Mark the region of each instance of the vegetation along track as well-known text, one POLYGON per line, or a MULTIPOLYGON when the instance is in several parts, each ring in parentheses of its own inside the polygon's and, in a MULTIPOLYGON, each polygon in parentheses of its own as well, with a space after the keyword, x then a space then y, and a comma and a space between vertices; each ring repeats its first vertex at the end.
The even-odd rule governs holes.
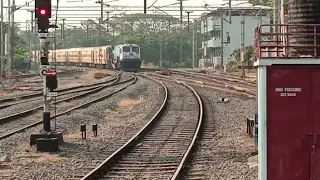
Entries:
MULTIPOLYGON (((10 106, 33 101, 41 99, 42 99, 43 92, 38 92, 34 93, 26 94, 23 95, 11 97, 9 97, 1 99, 0 100, 1 106, 0 104, 0 109, 3 109, 10 106)), ((94 83, 92 84, 76 86, 68 88, 60 89, 57 90, 59 96, 60 95, 65 95, 69 93, 79 92, 89 90, 87 91, 100 87, 98 86, 102 86, 104 84, 112 82, 119 78, 119 74, 117 74, 114 78, 101 82, 94 83), (77 91, 72 91, 75 90, 77 91)))
MULTIPOLYGON (((77 101, 75 97, 67 98, 68 100, 73 99, 72 103, 68 103, 59 107, 58 106, 57 114, 50 118, 53 119, 65 114, 67 114, 74 110, 82 108, 94 103, 101 101, 125 89, 137 81, 137 77, 135 75, 131 75, 133 76, 129 79, 118 82, 114 82, 110 84, 105 85, 99 88, 80 94, 77 98, 83 97, 77 101), (117 85, 123 85, 123 86, 114 89, 110 92, 109 88, 105 90, 105 88, 110 87, 114 87, 117 85)), ((42 119, 42 112, 38 111, 40 112, 34 114, 32 117, 28 116, 25 116, 26 112, 22 112, 12 117, 23 117, 23 119, 19 118, 19 121, 10 121, 9 122, 10 118, 4 119, 7 123, 2 123, 0 126, 0 140, 8 137, 14 134, 22 131, 29 128, 33 127, 42 123, 42 120, 36 120, 38 119, 42 119)), ((38 106, 36 110, 34 107, 32 111, 38 110, 38 106)))
POLYGON ((195 142, 201 126, 203 114, 202 100, 195 90, 191 87, 185 84, 169 83, 165 84, 149 77, 147 77, 160 83, 163 87, 165 92, 164 100, 159 110, 141 130, 125 144, 110 156, 97 167, 86 175, 82 180, 101 179, 169 179, 178 179, 180 175, 193 146, 195 142))

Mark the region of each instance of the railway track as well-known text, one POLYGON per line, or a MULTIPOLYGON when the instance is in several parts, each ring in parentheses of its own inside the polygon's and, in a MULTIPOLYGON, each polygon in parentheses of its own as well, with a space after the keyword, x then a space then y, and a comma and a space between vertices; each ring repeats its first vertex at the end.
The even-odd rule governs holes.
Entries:
MULTIPOLYGON (((37 93, 26 94, 18 96, 5 98, 1 99, 0 100, 1 106, 0 104, 0 109, 3 109, 10 106, 28 102, 35 101, 43 98, 43 93, 41 92, 35 92, 37 93)), ((60 89, 57 90, 58 94, 58 96, 67 95, 67 94, 79 92, 84 91, 89 91, 97 88, 104 85, 104 84, 112 82, 119 78, 119 74, 116 75, 116 76, 112 78, 102 82, 92 83, 94 84, 83 85, 66 88, 60 89)))
POLYGON ((196 75, 183 75, 177 74, 179 75, 171 75, 171 77, 173 77, 179 80, 181 80, 189 82, 194 82, 198 83, 203 84, 214 86, 216 85, 217 86, 223 87, 234 90, 243 91, 249 93, 253 95, 256 93, 256 90, 254 86, 237 82, 228 82, 221 80, 220 79, 216 77, 214 78, 204 77, 200 77, 196 75))
POLYGON ((141 130, 126 143, 94 169, 82 178, 82 180, 101 179, 169 179, 167 178, 175 179, 179 178, 190 154, 193 147, 202 124, 203 111, 202 100, 195 90, 187 84, 167 83, 163 83, 151 78, 161 84, 165 92, 163 103, 157 112, 141 130), (179 87, 179 91, 175 90, 179 87))
POLYGON ((209 88, 215 90, 226 92, 232 94, 243 96, 247 98, 255 98, 256 93, 252 90, 248 90, 244 88, 243 89, 235 87, 230 85, 228 86, 224 84, 217 83, 203 82, 197 81, 187 78, 179 78, 172 76, 168 76, 151 73, 147 74, 158 79, 163 79, 174 82, 178 81, 185 82, 190 85, 203 87, 204 88, 209 88))
POLYGON ((186 76, 195 77, 206 80, 215 81, 219 83, 224 84, 227 82, 236 83, 238 83, 238 85, 241 85, 245 87, 249 87, 253 88, 256 86, 254 82, 246 81, 242 79, 242 78, 235 75, 226 74, 220 74, 216 73, 212 74, 206 74, 190 72, 182 71, 173 71, 174 74, 177 74, 186 76))
POLYGON ((211 156, 212 155, 207 152, 213 152, 208 148, 212 142, 212 139, 218 134, 215 130, 214 112, 211 103, 208 99, 207 97, 201 95, 202 99, 203 99, 204 113, 203 127, 200 132, 199 137, 196 143, 197 144, 192 155, 189 160, 191 161, 186 165, 186 166, 183 177, 180 179, 189 180, 204 180, 209 179, 208 174, 207 167, 210 167, 210 163, 211 156))
MULTIPOLYGON (((103 100, 125 89, 137 81, 137 78, 134 74, 130 79, 124 80, 119 82, 117 81, 104 85, 100 87, 80 94, 76 96, 66 98, 59 101, 59 102, 63 102, 73 100, 72 102, 60 106, 62 107, 57 107, 57 114, 50 118, 53 119, 58 117, 69 113, 74 110, 78 109, 83 108, 92 104, 103 100), (110 93, 110 90, 106 87, 114 87, 120 85, 124 85, 114 89, 110 93), (82 100, 85 96, 88 100, 82 100), (97 93, 100 92, 102 93, 97 93)), ((42 123, 42 120, 40 122, 34 119, 42 119, 42 112, 36 111, 42 108, 40 106, 25 111, 8 116, 4 117, 0 119, 0 123, 2 123, 0 127, 0 140, 8 137, 12 135, 38 125, 42 123), (19 120, 13 121, 11 120, 19 118, 19 120), (30 113, 34 117, 29 117, 30 113)))
MULTIPOLYGON (((69 101, 81 98, 97 92, 100 91, 105 88, 111 86, 118 81, 120 77, 118 76, 111 81, 103 85, 97 86, 86 90, 82 89, 64 94, 59 96, 61 97, 56 102, 52 102, 50 103, 51 105, 69 101), (75 94, 72 96, 70 96, 70 94, 75 94)), ((3 117, 0 117, 0 124, 6 123, 7 122, 21 117, 35 112, 35 111, 40 109, 43 108, 43 105, 38 105, 38 106, 28 109, 29 110, 20 111, 16 113, 9 112, 12 114, 3 117)), ((1 113, 1 111, 6 111, 6 109, 4 109, 0 111, 1 114, 5 114, 5 112, 1 113)))

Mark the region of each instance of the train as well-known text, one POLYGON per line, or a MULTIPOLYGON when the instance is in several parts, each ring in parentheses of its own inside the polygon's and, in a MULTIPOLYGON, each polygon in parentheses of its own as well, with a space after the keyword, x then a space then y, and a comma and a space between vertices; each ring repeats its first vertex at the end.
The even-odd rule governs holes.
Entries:
MULTIPOLYGON (((63 49, 49 50, 49 63, 52 64, 72 66, 90 67, 94 67, 111 68, 116 70, 120 70, 132 72, 136 72, 139 71, 141 64, 141 53, 140 46, 135 44, 121 44, 117 45, 111 45, 96 47, 89 47, 75 48, 63 49)), ((35 62, 39 59, 39 54, 34 51, 32 53, 32 61, 35 62)))

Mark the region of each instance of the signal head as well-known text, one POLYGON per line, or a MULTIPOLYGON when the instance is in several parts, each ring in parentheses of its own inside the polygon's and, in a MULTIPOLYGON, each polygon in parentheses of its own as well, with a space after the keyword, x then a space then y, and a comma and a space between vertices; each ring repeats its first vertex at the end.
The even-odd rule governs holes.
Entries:
POLYGON ((51 18, 51 1, 53 0, 35 0, 35 8, 36 12, 35 14, 35 18, 51 18))
POLYGON ((39 16, 44 17, 45 17, 49 14, 46 12, 48 12, 46 8, 39 8, 38 11, 39 16))

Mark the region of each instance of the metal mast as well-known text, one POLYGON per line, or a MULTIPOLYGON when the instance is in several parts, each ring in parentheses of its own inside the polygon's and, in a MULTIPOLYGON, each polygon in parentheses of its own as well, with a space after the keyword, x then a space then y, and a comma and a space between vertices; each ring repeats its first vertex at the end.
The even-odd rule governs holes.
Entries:
POLYGON ((11 12, 12 14, 11 19, 12 25, 10 29, 11 33, 11 37, 10 42, 11 40, 10 44, 11 43, 10 47, 11 47, 10 51, 11 55, 10 53, 11 59, 11 65, 12 65, 11 67, 13 70, 14 66, 14 57, 13 59, 14 55, 14 38, 13 38, 15 35, 15 30, 14 32, 15 26, 15 15, 16 7, 15 0, 12 1, 11 12))
POLYGON ((99 39, 101 37, 101 33, 103 18, 103 14, 104 10, 103 12, 104 1, 103 0, 99 0, 101 1, 101 10, 100 8, 101 13, 100 11, 101 15, 99 16, 101 16, 99 20, 99 39))
POLYGON ((11 88, 11 59, 12 61, 11 52, 11 37, 12 39, 11 30, 11 2, 12 1, 8 0, 8 20, 7 37, 7 47, 6 45, 7 60, 5 68, 6 74, 7 87, 9 91, 11 88))
POLYGON ((195 27, 196 25, 194 21, 193 31, 192 42, 192 67, 194 70, 195 66, 195 27))
MULTIPOLYGON (((182 0, 180 0, 180 21, 181 31, 183 31, 183 19, 182 15, 183 9, 183 5, 182 0)), ((182 63, 182 56, 183 52, 182 54, 183 47, 182 45, 183 41, 182 43, 183 39, 182 41, 182 35, 180 35, 180 63, 182 63)))
POLYGON ((1 34, 0 41, 0 49, 1 53, 0 55, 1 65, 0 76, 1 76, 0 78, 4 76, 4 20, 3 16, 4 4, 3 0, 0 1, 1 5, 0 3, 1 9, 1 16, 0 33, 1 34))

